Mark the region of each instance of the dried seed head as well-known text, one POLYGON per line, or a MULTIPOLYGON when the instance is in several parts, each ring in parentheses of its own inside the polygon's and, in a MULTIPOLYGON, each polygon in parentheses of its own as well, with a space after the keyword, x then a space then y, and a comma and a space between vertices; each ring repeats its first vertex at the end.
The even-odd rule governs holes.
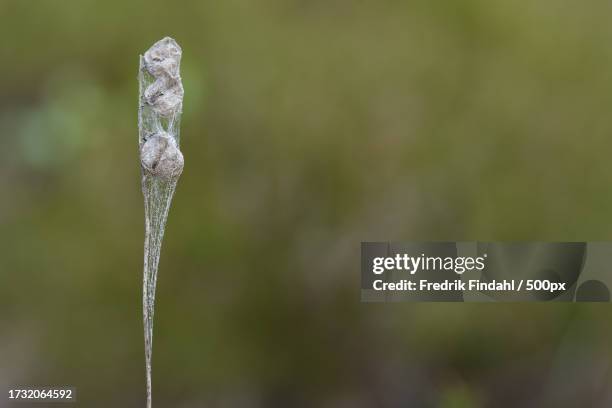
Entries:
POLYGON ((167 179, 173 179, 178 177, 182 172, 184 164, 184 158, 175 141, 169 134, 161 133, 148 138, 141 148, 141 163, 144 171, 151 175, 167 179))
POLYGON ((145 102, 152 108, 155 113, 162 117, 169 117, 180 112, 184 93, 179 73, 182 51, 179 45, 171 37, 167 37, 157 42, 148 50, 144 53, 144 67, 156 80, 148 86, 144 93, 145 102))
POLYGON ((177 44, 175 40, 169 37, 166 37, 157 42, 146 51, 144 55, 144 59, 145 67, 150 74, 157 78, 161 76, 166 75, 173 78, 177 78, 179 74, 180 61, 182 53, 181 47, 177 44))
POLYGON ((175 113, 179 113, 181 108, 184 91, 181 82, 175 79, 162 77, 149 86, 144 92, 144 97, 147 104, 159 115, 163 117, 168 117, 175 113))

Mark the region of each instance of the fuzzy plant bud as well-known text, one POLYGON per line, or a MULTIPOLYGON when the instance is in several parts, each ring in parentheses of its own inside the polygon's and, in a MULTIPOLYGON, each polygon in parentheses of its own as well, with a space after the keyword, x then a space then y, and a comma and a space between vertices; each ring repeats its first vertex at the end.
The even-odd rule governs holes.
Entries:
POLYGON ((168 117, 174 114, 181 109, 184 91, 180 82, 173 78, 166 77, 162 77, 151 84, 144 92, 144 97, 146 102, 156 113, 162 117, 168 117))
POLYGON ((184 165, 184 159, 182 154, 173 138, 166 134, 161 133, 148 138, 141 148, 141 163, 144 171, 153 176, 160 177, 167 179, 174 179, 181 175, 184 165))
POLYGON ((157 42, 147 50, 143 56, 146 70, 153 76, 157 78, 164 75, 176 78, 179 76, 180 60, 182 54, 182 50, 175 40, 169 37, 165 37, 157 42))
POLYGON ((181 48, 172 38, 166 37, 153 45, 150 49, 146 51, 143 57, 144 67, 149 74, 153 76, 156 80, 144 91, 144 98, 147 104, 159 115, 163 117, 169 117, 175 114, 181 110, 184 91, 181 81, 180 74, 180 61, 182 54, 181 48))

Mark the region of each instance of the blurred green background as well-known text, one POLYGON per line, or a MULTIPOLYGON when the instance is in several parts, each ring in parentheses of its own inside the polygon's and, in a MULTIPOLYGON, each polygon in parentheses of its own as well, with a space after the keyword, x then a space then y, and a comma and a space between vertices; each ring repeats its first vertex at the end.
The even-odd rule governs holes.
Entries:
POLYGON ((154 405, 158 407, 602 407, 612 405, 612 318, 608 305, 512 304, 359 304, 359 242, 370 240, 610 240, 612 203, 612 31, 610 2, 469 0, 409 1, 276 0, 272 1, 34 1, 0 0, 0 385, 75 385, 81 407, 144 407, 144 365, 141 287, 144 218, 137 144, 137 56, 167 34, 182 44, 185 97, 181 141, 186 163, 171 211, 160 264, 153 363, 154 405))

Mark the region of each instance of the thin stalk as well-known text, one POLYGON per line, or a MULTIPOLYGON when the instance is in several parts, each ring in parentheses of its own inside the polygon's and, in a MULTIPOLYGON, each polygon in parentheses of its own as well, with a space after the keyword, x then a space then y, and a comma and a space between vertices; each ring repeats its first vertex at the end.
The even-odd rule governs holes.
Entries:
POLYGON ((140 159, 142 172, 142 191, 144 196, 145 214, 144 268, 143 277, 143 313, 145 348, 147 408, 152 408, 152 364, 153 324, 156 286, 160 253, 169 210, 177 182, 182 172, 184 161, 179 146, 179 126, 182 109, 183 89, 180 76, 180 62, 182 50, 173 39, 167 37, 155 43, 140 59, 139 74, 139 109, 138 114, 140 159))

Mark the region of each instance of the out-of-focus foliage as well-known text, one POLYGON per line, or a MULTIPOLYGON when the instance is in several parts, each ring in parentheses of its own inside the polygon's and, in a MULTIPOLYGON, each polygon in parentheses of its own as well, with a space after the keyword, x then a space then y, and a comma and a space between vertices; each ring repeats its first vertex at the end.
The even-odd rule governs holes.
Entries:
POLYGON ((609 307, 592 305, 515 305, 359 304, 359 242, 363 240, 586 240, 610 239, 612 200, 612 29, 609 2, 466 0, 421 1, 171 1, 3 0, 0 9, 0 383, 32 385, 67 384, 77 386, 79 402, 88 407, 134 407, 144 403, 144 374, 141 307, 143 216, 136 124, 138 54, 167 34, 182 44, 185 93, 182 140, 186 163, 170 216, 160 267, 154 347, 154 397, 157 407, 427 407, 608 406, 612 397, 609 369, 612 334, 609 307))

